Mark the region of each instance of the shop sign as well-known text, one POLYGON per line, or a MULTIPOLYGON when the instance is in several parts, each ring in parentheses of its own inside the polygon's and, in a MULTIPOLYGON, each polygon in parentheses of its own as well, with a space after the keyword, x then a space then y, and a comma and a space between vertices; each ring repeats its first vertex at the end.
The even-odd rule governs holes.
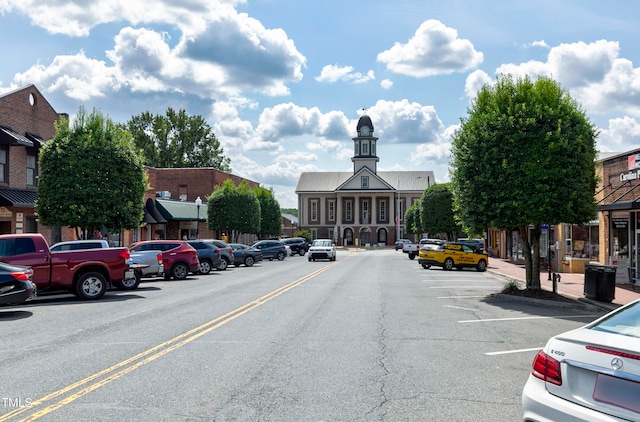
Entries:
POLYGON ((620 173, 620 181, 622 182, 635 180, 640 178, 640 154, 634 154, 628 156, 628 173, 620 173))
POLYGON ((12 217, 12 213, 8 208, 4 207, 0 207, 0 218, 8 218, 12 217))
POLYGON ((623 212, 619 211, 617 212, 613 212, 611 216, 611 220, 612 222, 613 228, 618 229, 627 229, 629 225, 629 213, 627 212, 623 212))

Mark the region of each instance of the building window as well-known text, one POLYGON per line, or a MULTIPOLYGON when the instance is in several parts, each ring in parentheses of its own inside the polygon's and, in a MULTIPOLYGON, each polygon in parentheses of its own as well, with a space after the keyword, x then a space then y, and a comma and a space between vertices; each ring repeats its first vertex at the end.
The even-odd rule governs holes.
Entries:
POLYGON ((368 155, 368 142, 367 144, 366 142, 362 144, 362 155, 368 155))
POLYGON ((8 146, 3 144, 0 148, 0 183, 8 183, 8 146))
POLYGON ((26 233, 38 233, 37 217, 33 216, 28 216, 26 219, 26 225, 25 229, 26 233))
POLYGON ((345 219, 347 222, 351 222, 353 220, 352 215, 352 202, 353 201, 349 200, 345 202, 345 219))
POLYGON ((382 223, 383 222, 387 221, 387 204, 386 200, 380 200, 379 203, 379 219, 382 223))
POLYGON ((371 155, 374 156, 375 156, 376 152, 375 151, 375 143, 372 143, 371 146, 371 155))
POLYGON ((37 186, 37 152, 33 151, 27 151, 27 180, 26 182, 28 186, 37 186))
POLYGON ((361 179, 361 187, 364 188, 368 188, 369 186, 369 180, 368 176, 362 176, 361 179))
POLYGON ((310 203, 310 220, 313 221, 318 221, 318 201, 316 200, 312 200, 310 203))
POLYGON ((367 200, 363 200, 362 203, 362 224, 366 224, 370 223, 369 218, 369 201, 367 200))
POLYGON ((335 221, 335 201, 329 201, 328 204, 328 221, 335 221))
POLYGON ((311 234, 312 240, 317 239, 318 237, 318 230, 316 229, 311 229, 311 234))

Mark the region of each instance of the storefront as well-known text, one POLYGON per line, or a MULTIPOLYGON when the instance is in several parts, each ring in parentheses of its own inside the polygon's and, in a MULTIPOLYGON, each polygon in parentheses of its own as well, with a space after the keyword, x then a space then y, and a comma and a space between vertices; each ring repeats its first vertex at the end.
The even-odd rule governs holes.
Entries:
POLYGON ((640 149, 626 153, 612 156, 602 161, 602 180, 603 186, 600 194, 598 210, 602 223, 600 227, 603 239, 598 261, 617 266, 616 282, 638 284, 636 275, 639 271, 638 264, 638 256, 640 241, 640 149))

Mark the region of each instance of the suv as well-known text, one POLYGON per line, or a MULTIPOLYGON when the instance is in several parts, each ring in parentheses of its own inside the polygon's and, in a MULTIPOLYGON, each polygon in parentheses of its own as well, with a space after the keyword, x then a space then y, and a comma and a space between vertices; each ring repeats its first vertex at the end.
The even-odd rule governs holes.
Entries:
POLYGON ((272 261, 275 258, 280 261, 284 260, 287 255, 287 252, 284 244, 277 240, 262 240, 254 243, 251 247, 261 251, 264 259, 268 259, 272 261))
POLYGON ((199 240, 191 240, 186 242, 196 249, 200 264, 199 269, 199 274, 209 274, 212 269, 220 267, 222 259, 221 258, 221 249, 212 243, 199 240))
POLYGON ((229 265, 234 265, 235 259, 233 253, 233 248, 225 242, 221 240, 215 239, 203 239, 199 241, 215 245, 219 250, 219 254, 221 259, 219 264, 216 267, 217 270, 222 271, 226 270, 229 265))
POLYGON ((336 247, 332 240, 328 239, 315 239, 310 246, 308 260, 310 261, 314 261, 317 259, 327 259, 331 261, 336 261, 336 247))
POLYGON ((135 243, 130 247, 130 251, 134 252, 155 251, 161 251, 164 270, 164 278, 169 279, 172 277, 179 280, 185 279, 190 272, 195 273, 199 271, 200 263, 195 249, 185 241, 179 240, 150 240, 135 243))
POLYGON ((309 245, 306 239, 298 237, 299 238, 289 238, 281 240, 284 245, 288 245, 291 249, 291 255, 297 254, 300 256, 304 256, 309 249, 309 245))

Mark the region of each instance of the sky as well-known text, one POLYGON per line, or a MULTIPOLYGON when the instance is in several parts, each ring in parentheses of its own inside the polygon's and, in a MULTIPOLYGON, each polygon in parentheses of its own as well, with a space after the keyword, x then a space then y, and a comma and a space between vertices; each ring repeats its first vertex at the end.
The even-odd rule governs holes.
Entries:
POLYGON ((231 163, 232 173, 272 188, 281 207, 297 208, 295 188, 302 171, 353 171, 353 142, 359 117, 366 112, 373 121, 377 141, 378 171, 434 171, 438 183, 449 181, 451 139, 481 86, 494 83, 501 74, 552 77, 574 98, 598 129, 597 147, 600 152, 626 152, 640 146, 640 2, 625 0, 483 0, 369 0, 244 0, 78 0, 72 1, 0 0, 0 94, 34 84, 57 111, 75 117, 80 107, 99 110, 115 122, 123 122, 146 111, 163 115, 169 107, 206 118, 231 163))

